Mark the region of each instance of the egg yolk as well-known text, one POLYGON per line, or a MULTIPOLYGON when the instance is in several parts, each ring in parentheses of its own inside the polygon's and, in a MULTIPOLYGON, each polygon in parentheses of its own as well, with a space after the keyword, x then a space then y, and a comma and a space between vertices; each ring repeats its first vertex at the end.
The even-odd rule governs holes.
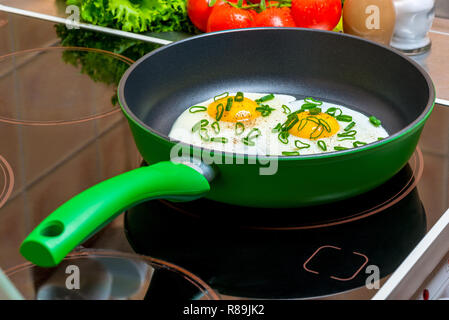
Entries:
POLYGON ((245 97, 242 101, 235 101, 235 97, 227 97, 218 100, 209 104, 207 111, 212 118, 217 119, 217 114, 220 115, 223 109, 223 113, 219 121, 232 122, 241 122, 250 121, 260 116, 262 114, 255 109, 260 106, 254 101, 245 97), (226 107, 228 98, 232 98, 233 100, 231 108, 229 111, 226 111, 226 107))
POLYGON ((312 115, 308 112, 302 112, 298 114, 298 121, 288 132, 293 135, 304 139, 315 140, 330 137, 338 133, 340 128, 339 124, 335 118, 328 114, 324 113, 320 113, 316 115, 312 115))

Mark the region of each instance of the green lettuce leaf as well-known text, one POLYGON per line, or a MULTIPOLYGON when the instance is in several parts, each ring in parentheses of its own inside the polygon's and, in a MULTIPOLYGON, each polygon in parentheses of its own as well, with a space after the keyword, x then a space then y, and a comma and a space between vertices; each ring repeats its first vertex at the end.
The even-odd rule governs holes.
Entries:
POLYGON ((186 4, 186 0, 82 0, 67 0, 67 5, 76 5, 80 7, 81 11, 81 17, 83 21, 97 25, 121 29, 121 30, 135 32, 162 32, 179 31, 191 33, 195 33, 195 28, 187 16, 186 4))

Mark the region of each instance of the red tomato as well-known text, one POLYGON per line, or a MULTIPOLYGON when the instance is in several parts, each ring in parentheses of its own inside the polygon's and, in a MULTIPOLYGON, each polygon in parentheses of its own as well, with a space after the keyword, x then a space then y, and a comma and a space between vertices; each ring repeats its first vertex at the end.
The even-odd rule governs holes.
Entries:
POLYGON ((341 17, 342 6, 341 5, 341 0, 292 0, 291 13, 297 27, 311 28, 327 30, 333 30, 338 23, 341 17))
POLYGON ((294 21, 289 8, 285 7, 281 8, 275 7, 271 7, 259 13, 255 18, 253 25, 255 27, 297 27, 294 21))
POLYGON ((224 4, 214 6, 214 8, 210 14, 207 26, 207 32, 211 32, 232 29, 243 28, 247 28, 252 26, 253 21, 256 14, 253 10, 248 10, 236 8, 226 3, 222 3, 224 4))
MULTIPOLYGON (((209 4, 213 0, 187 0, 187 13, 192 23, 200 30, 206 33, 208 19, 214 7, 225 3, 221 0, 217 0, 214 5, 215 6, 210 7, 209 4)), ((227 0, 230 2, 237 3, 239 0, 227 0)))
POLYGON ((201 31, 205 32, 207 28, 207 22, 210 15, 214 7, 209 7, 209 0, 187 0, 187 13, 192 23, 201 31))

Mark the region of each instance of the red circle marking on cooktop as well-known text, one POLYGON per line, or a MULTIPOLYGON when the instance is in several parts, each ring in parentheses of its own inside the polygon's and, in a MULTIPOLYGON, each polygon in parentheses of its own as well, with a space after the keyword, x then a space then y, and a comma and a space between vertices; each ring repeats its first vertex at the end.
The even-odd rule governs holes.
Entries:
POLYGON ((5 204, 12 192, 14 185, 14 176, 13 171, 11 167, 4 157, 3 158, 0 154, 0 208, 5 204))
MULTIPOLYGON (((45 126, 64 125, 80 123, 103 118, 111 115, 120 112, 120 106, 114 106, 109 110, 90 115, 80 117, 73 119, 43 120, 22 119, 18 119, 8 116, 0 115, 0 122, 17 125, 38 126, 45 126)), ((110 57, 129 65, 133 64, 135 61, 124 56, 111 52, 105 50, 79 47, 48 47, 46 48, 37 48, 15 52, 0 56, 0 62, 5 59, 18 59, 22 56, 28 54, 36 54, 51 52, 79 51, 100 54, 110 57)), ((54 87, 58 87, 56 83, 54 87)))

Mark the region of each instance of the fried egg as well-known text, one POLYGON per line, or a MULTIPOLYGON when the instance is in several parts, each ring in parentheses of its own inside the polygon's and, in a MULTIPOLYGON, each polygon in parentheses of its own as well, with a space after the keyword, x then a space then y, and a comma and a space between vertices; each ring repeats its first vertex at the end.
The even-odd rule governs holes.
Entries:
POLYGON ((388 137, 388 133, 381 125, 381 121, 374 116, 368 116, 346 107, 325 102, 310 98, 298 100, 292 96, 279 94, 245 93, 224 93, 190 107, 177 118, 169 134, 170 138, 204 148, 234 153, 254 155, 289 156, 307 155, 346 150, 362 146, 388 137))

